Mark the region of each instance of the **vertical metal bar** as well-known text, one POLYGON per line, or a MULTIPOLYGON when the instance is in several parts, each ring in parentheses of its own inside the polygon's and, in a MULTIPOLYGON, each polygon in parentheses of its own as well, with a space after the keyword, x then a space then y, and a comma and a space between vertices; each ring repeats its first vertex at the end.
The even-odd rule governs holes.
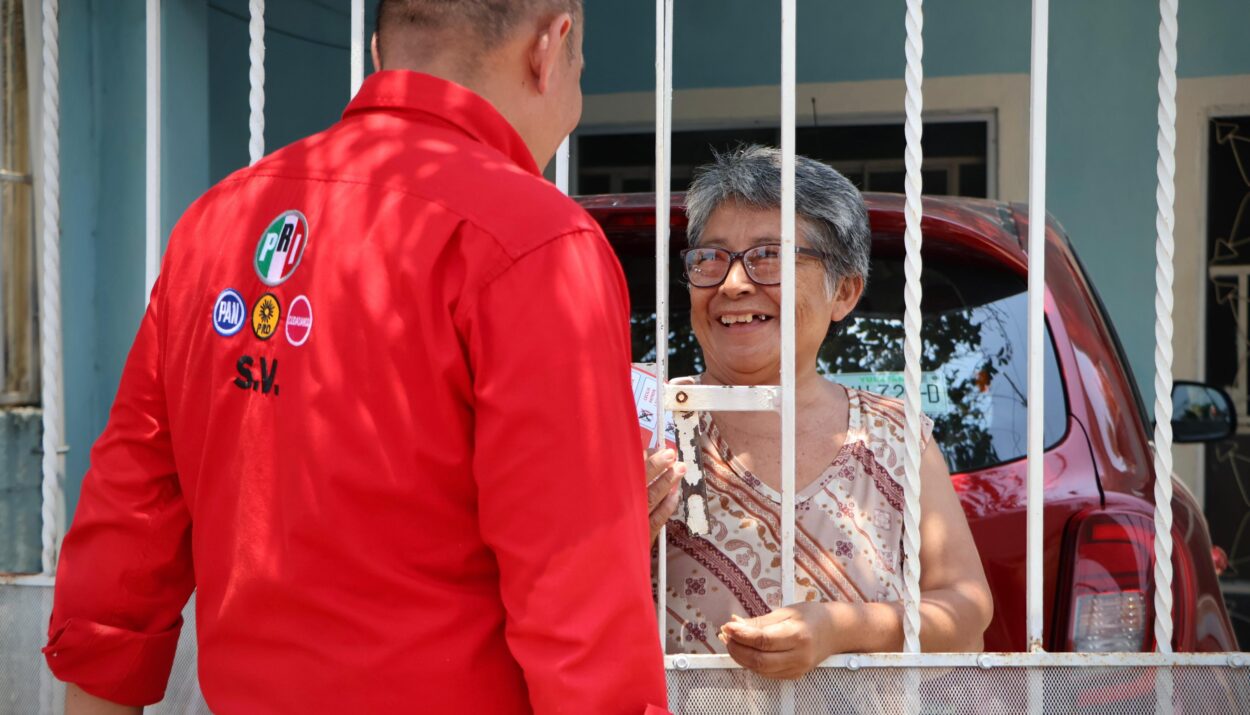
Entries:
MULTIPOLYGON (((1172 447, 1173 314, 1175 174, 1178 0, 1160 0, 1158 107, 1156 219, 1155 376, 1154 440, 1155 504, 1154 581, 1155 639, 1158 652, 1168 654, 1173 652, 1172 485, 1173 460, 1172 447)), ((1173 713, 1174 682, 1171 667, 1160 667, 1155 672, 1156 713, 1173 713)))
POLYGON ((794 340, 796 331, 795 314, 795 255, 796 239, 795 202, 795 26, 796 0, 782 0, 781 147, 782 151, 781 184, 782 297, 781 376, 782 400, 781 404, 782 482, 782 577, 783 603, 792 603, 795 597, 794 524, 795 458, 796 454, 795 435, 796 422, 795 399, 796 361, 794 340))
POLYGON ((265 4, 264 0, 249 0, 249 153, 250 163, 254 164, 264 156, 264 140, 265 118, 264 112, 265 96, 265 75, 264 14, 265 4))
MULTIPOLYGON (((781 147, 782 157, 781 178, 782 318, 780 379, 782 395, 781 401, 782 571, 782 602, 787 605, 795 602, 795 528, 796 410, 796 356, 795 347, 796 325, 796 268, 795 163, 796 81, 796 0, 781 0, 781 147)), ((785 680, 781 689, 781 712, 785 715, 794 714, 795 702, 794 682, 785 680)))
POLYGON ((42 434, 41 529, 41 570, 46 577, 55 573, 61 531, 60 514, 62 496, 61 475, 64 471, 61 447, 63 429, 62 344, 60 287, 61 272, 60 261, 59 56, 59 0, 42 0, 42 157, 43 171, 42 184, 41 287, 40 322, 42 434))
POLYGON ((1248 386, 1250 382, 1247 366, 1250 361, 1250 305, 1250 274, 1242 273, 1237 276, 1238 286, 1234 304, 1235 317, 1237 325, 1237 369, 1234 388, 1236 403, 1242 410, 1250 398, 1248 386))
POLYGON ((364 74, 365 36, 365 15, 364 0, 352 0, 350 21, 351 31, 350 56, 350 95, 354 97, 363 81, 364 74))
POLYGON ((906 423, 904 462, 906 483, 904 511, 904 572, 905 598, 904 631, 906 653, 921 652, 919 607, 920 601, 920 509, 921 412, 920 401, 921 379, 921 271, 922 218, 923 106, 923 0, 908 0, 906 13, 905 180, 905 297, 904 325, 905 385, 904 403, 906 423))
POLYGON ((161 0, 147 0, 146 7, 146 166, 145 277, 144 300, 148 301, 159 271, 161 244, 161 117, 161 49, 162 45, 161 0))
POLYGON ((565 194, 569 194, 570 146, 570 137, 565 137, 557 150, 555 160, 556 164, 555 169, 557 187, 565 194))
POLYGON ((1030 123, 1030 162, 1028 244, 1028 328, 1027 511, 1026 577, 1027 589, 1027 641, 1029 652, 1043 651, 1043 541, 1043 447, 1044 385, 1043 360, 1046 338, 1044 318, 1045 279, 1046 189, 1046 159, 1048 55, 1048 0, 1033 0, 1030 123))
MULTIPOLYGON (((1045 326, 1044 321, 1046 208, 1046 151, 1049 15, 1049 0, 1032 0, 1030 90, 1030 150, 1028 268, 1027 454, 1026 625, 1028 651, 1043 652, 1043 551, 1044 485, 1043 458, 1044 374, 1045 326)), ((1045 685, 1042 668, 1028 668, 1029 713, 1042 713, 1044 706, 1045 685)))
POLYGON ((1160 26, 1158 134, 1156 242, 1155 407, 1155 461, 1155 608, 1156 612, 1155 635, 1158 652, 1172 652, 1172 487, 1171 481, 1173 466, 1171 421, 1173 410, 1171 397, 1173 352, 1174 206, 1177 32, 1177 0, 1160 0, 1161 21, 1160 26))
MULTIPOLYGON (((665 423, 664 394, 668 377, 669 274, 671 194, 670 188, 672 72, 672 30, 673 0, 656 0, 656 25, 655 48, 656 90, 655 94, 656 148, 655 184, 656 206, 656 334, 655 338, 657 387, 656 392, 656 444, 662 449, 665 444, 665 423)), ((666 642, 667 586, 667 531, 665 527, 659 534, 657 576, 657 619, 662 648, 666 642)))

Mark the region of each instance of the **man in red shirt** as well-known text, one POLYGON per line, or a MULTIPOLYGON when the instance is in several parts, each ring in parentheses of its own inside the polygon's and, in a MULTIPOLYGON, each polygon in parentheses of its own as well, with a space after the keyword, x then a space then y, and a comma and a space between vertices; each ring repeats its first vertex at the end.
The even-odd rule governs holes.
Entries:
POLYGON ((373 60, 383 69, 369 78, 336 125, 227 178, 195 203, 176 226, 105 431, 95 446, 75 518, 61 555, 46 658, 55 675, 70 683, 68 709, 130 711, 163 698, 187 599, 195 589, 200 685, 209 707, 220 713, 320 712, 639 713, 666 700, 661 655, 649 585, 647 520, 630 388, 627 287, 598 225, 538 173, 580 117, 581 1, 382 0, 373 60))

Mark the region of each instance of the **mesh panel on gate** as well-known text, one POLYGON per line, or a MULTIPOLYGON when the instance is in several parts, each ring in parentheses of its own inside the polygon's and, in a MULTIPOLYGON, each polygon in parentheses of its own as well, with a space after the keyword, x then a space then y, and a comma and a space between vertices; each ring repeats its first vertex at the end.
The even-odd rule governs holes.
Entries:
MULTIPOLYGON (((1043 714, 1092 713, 1115 715, 1152 714, 1156 712, 1154 667, 1050 667, 1043 669, 997 667, 987 670, 967 668, 863 668, 859 670, 820 669, 796 684, 795 713, 869 714, 906 712, 906 683, 909 673, 918 676, 921 715, 980 715, 1028 711, 1031 675, 1040 679, 1043 714)), ((780 711, 780 685, 741 670, 689 670, 668 672, 669 707, 675 715, 765 714, 780 711)), ((1186 666, 1173 668, 1175 713, 1218 715, 1245 712, 1250 701, 1250 669, 1186 666)))
POLYGON ((45 665, 41 649, 46 639, 46 630, 51 608, 52 588, 32 587, 0 586, 0 715, 27 715, 34 713, 61 713, 63 709, 63 689, 51 676, 45 665))
MULTIPOLYGON (((41 649, 45 642, 52 601, 52 587, 0 586, 0 715, 58 715, 63 711, 64 686, 54 679, 46 667, 41 649)), ((164 700, 160 704, 147 708, 144 712, 154 714, 207 715, 209 711, 199 691, 195 655, 194 598, 183 611, 184 623, 175 661, 164 700)))
MULTIPOLYGON (((998 667, 986 670, 975 668, 904 668, 819 669, 796 685, 796 713, 874 714, 906 712, 907 676, 914 675, 919 681, 920 713, 927 715, 973 715, 1028 711, 1031 675, 1039 680, 1043 712, 1048 714, 1091 713, 1118 715, 1155 713, 1155 668, 1146 667, 1064 667, 1037 669, 998 667)), ((63 687, 51 677, 41 653, 51 606, 52 588, 0 586, 0 715, 59 714, 63 709, 63 687)), ((670 708, 675 715, 761 715, 780 711, 780 685, 740 669, 668 671, 670 708)), ((1175 713, 1181 714, 1222 715, 1247 711, 1250 703, 1250 670, 1207 666, 1180 666, 1173 668, 1175 713)), ((165 700, 145 712, 196 715, 209 713, 199 691, 195 667, 194 600, 184 609, 185 622, 165 700)))

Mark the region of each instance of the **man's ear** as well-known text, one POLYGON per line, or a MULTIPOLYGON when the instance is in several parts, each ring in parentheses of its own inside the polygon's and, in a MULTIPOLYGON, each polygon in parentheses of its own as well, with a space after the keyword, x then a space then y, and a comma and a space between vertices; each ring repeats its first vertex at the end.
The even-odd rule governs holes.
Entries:
POLYGON ((382 67, 380 58, 378 40, 378 35, 375 31, 371 37, 371 57, 375 71, 381 71, 382 67))
POLYGON ((839 278, 834 293, 834 299, 830 316, 832 322, 838 322, 846 318, 858 303, 862 295, 865 285, 863 276, 848 276, 839 278))
POLYGON ((542 95, 548 92, 553 74, 560 65, 568 62, 566 56, 573 26, 573 19, 569 13, 560 13, 540 27, 531 44, 529 53, 530 71, 534 81, 536 90, 542 95))

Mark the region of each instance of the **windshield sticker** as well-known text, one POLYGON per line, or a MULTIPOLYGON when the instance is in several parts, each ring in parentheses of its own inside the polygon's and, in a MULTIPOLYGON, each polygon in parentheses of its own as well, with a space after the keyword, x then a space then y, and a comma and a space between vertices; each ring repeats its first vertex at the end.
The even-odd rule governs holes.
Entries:
MULTIPOLYGON (((902 400, 904 396, 904 373, 890 372, 843 373, 826 375, 827 378, 846 387, 902 400)), ((924 414, 934 418, 946 415, 950 410, 950 405, 946 380, 942 374, 937 372, 924 372, 922 376, 921 395, 921 408, 924 414)))
MULTIPOLYGON (((658 381, 655 374, 653 364, 644 364, 634 363, 631 371, 633 392, 641 431, 641 436, 644 449, 657 447, 655 436, 656 416, 656 401, 658 389, 658 381)), ((675 449, 678 437, 672 413, 665 411, 665 425, 666 447, 675 449)))

